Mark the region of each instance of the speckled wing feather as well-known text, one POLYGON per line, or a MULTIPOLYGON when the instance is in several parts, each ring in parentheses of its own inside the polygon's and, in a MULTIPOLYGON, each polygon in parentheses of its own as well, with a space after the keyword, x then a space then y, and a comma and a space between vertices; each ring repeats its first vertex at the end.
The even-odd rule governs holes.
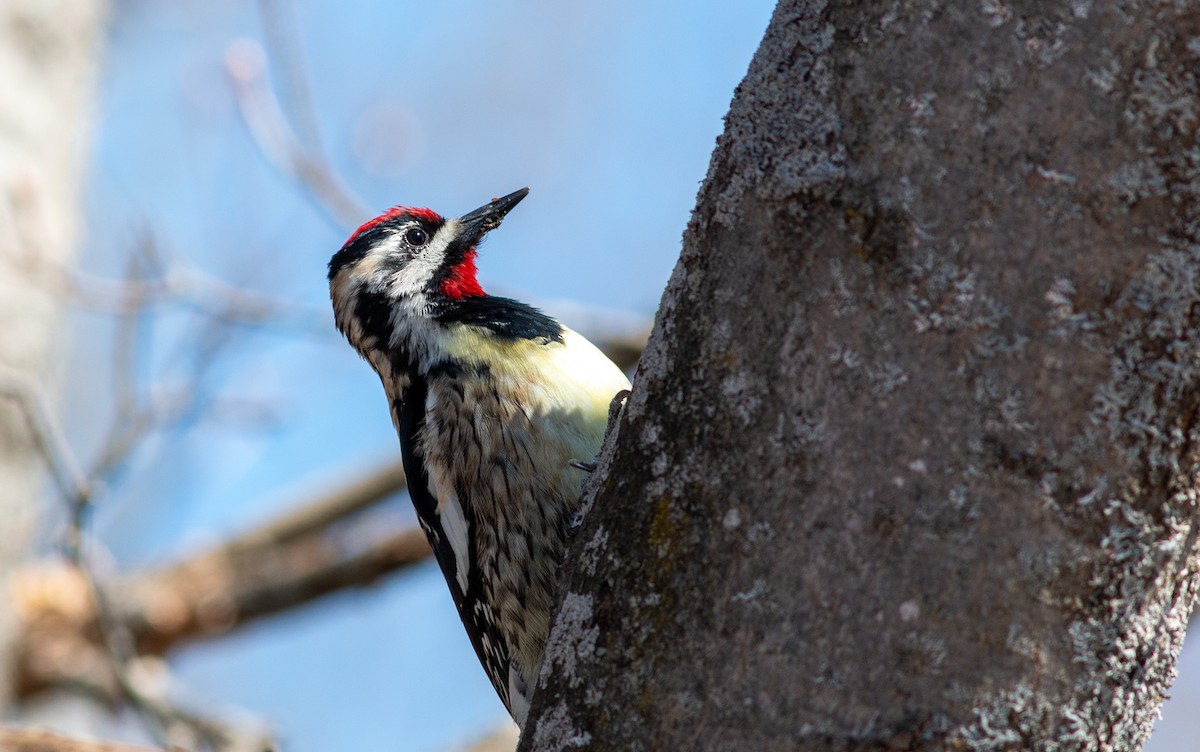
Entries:
MULTIPOLYGON (((477 655, 495 689, 507 708, 511 708, 508 683, 510 661, 508 648, 498 628, 492 610, 484 600, 479 568, 472 566, 460 567, 459 555, 448 538, 437 500, 430 487, 428 471, 417 440, 425 421, 425 409, 428 387, 426 379, 410 371, 410 381, 403 400, 392 402, 393 415, 400 442, 404 470, 408 480, 408 490, 421 524, 449 587, 456 606, 477 655)), ((475 559, 475 541, 469 535, 466 542, 469 561, 475 559)))

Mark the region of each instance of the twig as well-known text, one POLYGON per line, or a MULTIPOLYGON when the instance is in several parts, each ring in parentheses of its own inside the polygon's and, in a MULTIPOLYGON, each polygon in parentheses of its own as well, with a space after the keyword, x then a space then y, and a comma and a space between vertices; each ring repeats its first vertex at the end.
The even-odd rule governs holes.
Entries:
POLYGON ((62 564, 56 568, 41 565, 14 574, 12 596, 23 630, 18 640, 18 671, 16 687, 23 696, 51 686, 85 692, 108 704, 123 702, 140 714, 147 728, 160 744, 175 749, 266 752, 275 749, 274 741, 265 732, 223 721, 188 709, 166 697, 169 676, 159 659, 137 655, 131 628, 114 617, 115 610, 108 589, 100 587, 88 568, 62 564))
POLYGON ((304 535, 317 533, 332 524, 364 510, 405 489, 406 480, 401 463, 396 460, 364 474, 360 479, 296 505, 295 510, 230 541, 226 546, 247 549, 259 546, 280 544, 304 535))
POLYGON ((111 743, 65 736, 47 730, 18 728, 9 726, 0 726, 0 750, 7 752, 162 752, 161 748, 111 743))
MULTIPOLYGON (((133 667, 139 662, 133 637, 128 627, 115 619, 106 592, 95 578, 84 548, 86 519, 96 495, 96 476, 85 473, 52 414, 42 390, 29 378, 8 368, 0 367, 0 395, 13 401, 28 423, 35 448, 47 464, 68 510, 68 521, 63 543, 66 555, 78 573, 92 604, 92 618, 88 623, 98 632, 103 650, 89 653, 102 661, 91 660, 83 664, 93 668, 100 667, 101 684, 119 689, 120 697, 139 713, 150 729, 164 746, 200 747, 216 751, 249 750, 260 752, 274 748, 273 740, 262 734, 252 733, 185 709, 159 696, 137 681, 133 667)), ((131 387, 116 399, 122 411, 136 408, 136 391, 131 387)), ((132 331, 118 339, 118 348, 132 350, 132 331)), ((132 438, 122 451, 133 445, 132 438)))
POLYGON ((123 622, 129 626, 143 652, 162 652, 185 639, 222 634, 251 621, 295 607, 337 590, 368 585, 385 575, 427 559, 431 553, 423 532, 415 528, 386 532, 359 543, 344 533, 344 523, 404 488, 404 476, 398 462, 382 467, 356 482, 297 506, 297 510, 168 568, 130 578, 113 589, 123 622))
POLYGON ((293 328, 314 333, 329 331, 329 314, 323 309, 310 308, 270 294, 233 285, 177 259, 159 269, 156 276, 143 276, 137 280, 113 279, 69 269, 31 251, 11 261, 35 283, 83 308, 116 315, 142 314, 154 307, 166 304, 177 304, 229 323, 293 328))
POLYGON ((647 334, 624 337, 612 337, 598 340, 595 345, 620 368, 624 371, 629 371, 635 367, 640 359, 646 343, 647 334))
MULTIPOLYGON (((48 599, 40 592, 69 593, 74 589, 62 584, 34 589, 34 607, 23 609, 22 692, 34 691, 49 684, 69 684, 112 694, 115 678, 89 652, 85 626, 98 606, 104 606, 118 625, 108 624, 106 631, 118 632, 120 641, 112 652, 128 656, 128 642, 135 644, 139 654, 160 653, 187 639, 215 636, 262 617, 306 603, 329 592, 372 583, 380 577, 428 558, 431 552, 422 532, 415 529, 404 529, 364 538, 347 533, 347 526, 360 514, 404 488, 404 475, 397 462, 367 473, 362 479, 301 504, 295 510, 212 549, 166 568, 130 577, 104 588, 109 600, 86 607, 87 617, 40 619, 38 613, 79 612, 78 605, 36 605, 48 599)), ((46 577, 35 570, 26 579, 35 582, 46 577)))
POLYGON ((290 105, 291 119, 295 122, 300 141, 317 160, 327 164, 323 149, 307 76, 302 58, 302 51, 297 39, 296 23, 293 3, 281 3, 276 0, 259 0, 259 13, 262 18, 270 59, 274 61, 281 87, 290 105))
POLYGON ((372 584, 381 577, 429 558, 431 552, 423 532, 415 528, 396 532, 347 554, 339 551, 334 541, 317 536, 303 536, 284 545, 241 550, 219 549, 163 571, 152 573, 126 583, 114 591, 120 600, 123 619, 137 635, 141 650, 159 653, 189 638, 218 636, 257 619, 297 607, 329 593, 372 584))
POLYGON ((347 188, 320 155, 306 150, 289 125, 266 79, 266 56, 260 44, 251 40, 241 40, 229 46, 226 55, 226 66, 240 110, 247 127, 259 148, 272 164, 308 190, 318 205, 340 226, 354 226, 371 214, 365 203, 347 188))
POLYGON ((519 739, 519 728, 513 723, 508 723, 490 731, 487 735, 473 741, 467 746, 462 748, 461 752, 512 752, 517 746, 519 739))
POLYGON ((47 401, 41 389, 21 374, 0 365, 0 394, 10 398, 26 418, 38 451, 46 462, 62 496, 67 502, 70 519, 69 534, 64 544, 68 558, 78 563, 82 556, 81 530, 95 493, 95 487, 82 470, 56 421, 52 417, 47 401))
POLYGON ((65 545, 67 555, 83 579, 93 603, 95 619, 106 650, 104 655, 124 699, 146 719, 164 745, 172 745, 182 737, 215 750, 247 749, 274 750, 274 742, 260 735, 262 743, 255 742, 247 745, 247 734, 231 726, 185 710, 148 692, 135 681, 130 670, 137 656, 133 636, 127 625, 114 618, 106 593, 96 580, 88 564, 83 547, 85 517, 93 499, 94 486, 85 475, 49 411, 44 397, 37 386, 6 368, 0 371, 0 393, 14 400, 28 421, 38 450, 48 464, 64 499, 68 503, 70 520, 65 545))

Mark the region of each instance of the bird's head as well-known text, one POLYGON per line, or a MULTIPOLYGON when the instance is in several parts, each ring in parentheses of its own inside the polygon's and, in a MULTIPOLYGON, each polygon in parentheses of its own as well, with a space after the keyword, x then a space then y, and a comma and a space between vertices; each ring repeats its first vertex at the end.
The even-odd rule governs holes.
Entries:
POLYGON ((418 326, 419 321, 466 299, 485 295, 476 278, 476 246, 485 234, 499 226, 507 213, 529 193, 526 187, 456 218, 447 219, 429 209, 398 206, 361 225, 330 260, 328 276, 337 326, 360 351, 389 344, 398 326, 418 326))

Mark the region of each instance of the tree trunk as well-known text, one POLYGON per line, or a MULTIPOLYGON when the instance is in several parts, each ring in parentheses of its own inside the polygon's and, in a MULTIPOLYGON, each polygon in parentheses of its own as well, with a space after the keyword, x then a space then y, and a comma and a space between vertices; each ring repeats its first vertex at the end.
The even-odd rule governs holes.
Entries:
POLYGON ((28 414, 34 401, 53 392, 43 386, 56 380, 55 364, 63 353, 61 303, 29 271, 43 264, 65 265, 74 255, 80 211, 78 199, 103 20, 102 0, 3 0, 0 4, 0 323, 0 493, 0 618, 0 708, 12 690, 10 645, 14 630, 6 580, 28 545, 35 508, 41 503, 46 464, 37 447, 28 414))
POLYGON ((575 541, 541 680, 521 749, 936 750, 1134 750, 1144 742, 1168 685, 1197 590, 1197 461, 1200 457, 1200 147, 1197 142, 1200 17, 1192 2, 1091 0, 783 2, 733 102, 629 403, 588 495, 595 502, 575 541))

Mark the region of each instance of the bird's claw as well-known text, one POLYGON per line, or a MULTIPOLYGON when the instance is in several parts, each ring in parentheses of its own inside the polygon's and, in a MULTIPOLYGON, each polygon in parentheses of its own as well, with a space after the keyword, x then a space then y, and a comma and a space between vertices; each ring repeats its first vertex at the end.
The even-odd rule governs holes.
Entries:
POLYGON ((616 394, 611 401, 609 407, 607 424, 605 434, 606 439, 613 431, 623 409, 625 402, 632 392, 627 389, 623 389, 616 394))

